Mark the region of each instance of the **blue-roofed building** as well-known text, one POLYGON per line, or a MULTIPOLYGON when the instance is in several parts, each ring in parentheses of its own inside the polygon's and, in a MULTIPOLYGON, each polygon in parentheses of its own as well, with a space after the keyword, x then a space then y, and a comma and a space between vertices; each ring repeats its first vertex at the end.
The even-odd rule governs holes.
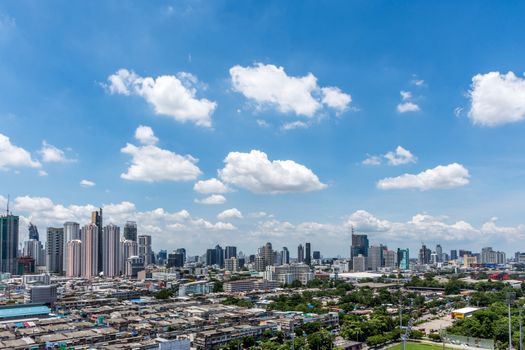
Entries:
POLYGON ((17 305, 12 305, 0 306, 0 321, 11 320, 19 320, 30 318, 44 318, 49 317, 50 312, 51 312, 50 308, 42 304, 19 304, 17 305))

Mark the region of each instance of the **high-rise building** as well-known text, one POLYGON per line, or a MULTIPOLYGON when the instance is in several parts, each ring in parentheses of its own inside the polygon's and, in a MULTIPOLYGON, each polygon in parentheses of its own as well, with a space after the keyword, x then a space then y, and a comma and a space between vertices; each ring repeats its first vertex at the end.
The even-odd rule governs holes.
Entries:
POLYGON ((172 267, 179 268, 184 266, 184 257, 182 253, 174 252, 168 255, 167 267, 170 268, 172 267))
POLYGON ((466 255, 471 256, 473 255, 472 252, 473 251, 460 249, 458 254, 460 258, 462 258, 466 255))
POLYGON ((283 247, 281 253, 281 265, 289 264, 290 262, 290 255, 289 251, 287 247, 283 247))
POLYGON ((91 223, 97 226, 97 245, 98 243, 97 250, 97 266, 98 272, 102 272, 103 258, 103 247, 102 249, 103 239, 102 237, 103 233, 103 212, 102 208, 99 208, 99 211, 93 211, 91 215, 91 223))
POLYGON ((366 257, 368 256, 369 245, 369 241, 367 235, 361 234, 356 234, 352 233, 352 243, 351 247, 350 256, 351 258, 360 254, 366 257))
POLYGON ((81 230, 81 258, 82 262, 81 267, 81 273, 82 277, 86 278, 90 278, 97 275, 99 270, 98 265, 98 246, 99 248, 98 239, 98 231, 99 233, 98 227, 94 224, 89 224, 84 226, 81 230))
POLYGON ((215 249, 215 253, 216 263, 219 267, 223 268, 224 266, 224 251, 220 245, 216 245, 215 249))
POLYGON ((311 265, 312 260, 311 249, 311 243, 308 243, 308 241, 305 245, 305 262, 307 265, 311 265))
POLYGON ((162 250, 161 248, 157 254, 156 260, 157 258, 157 264, 160 265, 164 265, 166 264, 168 259, 168 255, 167 250, 162 250))
POLYGON ((121 247, 120 250, 120 273, 121 275, 125 275, 127 270, 127 263, 129 258, 138 255, 138 244, 136 241, 130 240, 125 240, 120 242, 121 247))
POLYGON ((419 252, 419 263, 422 264, 430 264, 431 262, 432 256, 431 258, 432 253, 430 249, 426 247, 427 246, 423 244, 422 247, 419 252))
POLYGON ((451 260, 456 260, 458 259, 458 255, 457 250, 451 250, 450 257, 451 260))
POLYGON ((177 248, 175 251, 175 253, 183 255, 182 256, 182 265, 183 267, 186 262, 186 249, 184 248, 177 248))
POLYGON ((35 272, 35 259, 29 256, 21 256, 17 258, 17 274, 20 275, 34 274, 35 272))
POLYGON ((233 257, 237 257, 237 248, 234 246, 226 246, 225 249, 225 259, 228 259, 233 257))
POLYGON ((151 255, 152 257, 152 239, 150 235, 139 235, 138 238, 138 256, 141 257, 143 262, 144 262, 144 266, 149 266, 152 262, 151 255))
POLYGON ((12 215, 9 211, 4 216, 0 216, 0 272, 6 272, 15 275, 17 271, 18 242, 19 236, 19 216, 12 215))
POLYGON ((39 235, 38 231, 37 226, 33 225, 30 221, 28 230, 29 232, 29 240, 34 240, 39 241, 39 235))
POLYGON ((128 221, 125 223, 124 230, 124 239, 127 240, 137 241, 137 225, 135 221, 128 221))
POLYGON ((227 271, 234 272, 239 271, 239 267, 238 260, 236 257, 233 257, 225 259, 225 270, 227 271))
POLYGON ((140 256, 132 256, 127 259, 126 271, 126 275, 130 277, 137 277, 138 272, 143 270, 145 265, 143 258, 140 256))
POLYGON ((104 227, 103 232, 103 270, 104 276, 110 277, 114 277, 120 275, 120 268, 119 264, 120 252, 120 228, 113 224, 111 224, 104 227))
POLYGON ((362 272, 366 271, 367 267, 367 257, 366 257, 361 254, 358 255, 353 257, 352 258, 352 263, 353 269, 352 267, 353 272, 362 272))
POLYGON ((316 260, 320 260, 321 258, 321 256, 320 251, 313 251, 313 259, 316 260))
POLYGON ((72 240, 79 240, 81 239, 80 234, 80 226, 78 223, 74 222, 65 222, 63 226, 64 230, 63 241, 64 241, 63 254, 64 252, 63 259, 63 267, 64 273, 66 268, 66 263, 68 260, 67 253, 68 255, 67 244, 68 242, 72 240))
POLYGON ((480 263, 485 264, 505 264, 506 262, 506 257, 504 252, 496 251, 493 250, 492 247, 484 247, 486 248, 482 248, 481 255, 480 254, 481 259, 480 263))
POLYGON ((436 262, 443 262, 443 253, 442 246, 439 244, 437 244, 436 247, 436 262))
POLYGON ((297 262, 300 263, 304 262, 304 248, 302 244, 299 244, 298 249, 297 258, 297 262))
POLYGON ((403 249, 398 248, 397 253, 397 264, 399 269, 402 270, 408 270, 410 269, 409 260, 409 248, 403 249))
POLYGON ((67 256, 67 260, 65 261, 66 271, 65 273, 67 277, 80 277, 82 273, 82 240, 71 240, 66 244, 67 256))
POLYGON ((42 266, 46 265, 46 256, 45 251, 43 247, 42 242, 34 239, 29 240, 24 242, 23 251, 23 256, 28 256, 32 257, 35 261, 35 266, 42 266))
POLYGON ((207 248, 205 261, 207 266, 212 266, 216 264, 217 263, 216 254, 216 250, 214 249, 208 249, 207 248))
POLYGON ((370 246, 368 250, 367 263, 367 268, 374 271, 378 270, 380 267, 384 266, 383 260, 383 256, 384 246, 380 245, 381 246, 370 246))
POLYGON ((383 266, 387 268, 396 268, 397 266, 397 261, 396 252, 392 250, 385 249, 384 251, 383 249, 383 266))
POLYGON ((271 242, 267 242, 260 250, 260 254, 263 259, 264 263, 264 268, 263 270, 268 266, 274 265, 274 256, 271 242))
POLYGON ((47 228, 46 251, 46 264, 48 273, 63 273, 63 247, 64 231, 62 227, 59 228, 49 227, 47 228))

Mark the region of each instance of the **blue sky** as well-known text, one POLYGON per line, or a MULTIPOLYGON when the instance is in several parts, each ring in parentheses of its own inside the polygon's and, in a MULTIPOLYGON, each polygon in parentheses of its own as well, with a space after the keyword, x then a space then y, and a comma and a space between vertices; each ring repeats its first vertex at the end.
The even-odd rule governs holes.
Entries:
POLYGON ((298 244, 308 240, 326 256, 348 254, 349 227, 368 233, 372 242, 415 249, 423 241, 432 246, 439 242, 447 249, 490 245, 508 252, 519 250, 525 236, 523 202, 525 107, 523 2, 417 2, 347 1, 317 2, 249 1, 69 2, 5 1, 0 4, 0 132, 1 202, 10 194, 14 211, 43 228, 72 219, 85 224, 91 206, 106 206, 107 219, 121 225, 128 219, 137 219, 142 233, 154 235, 154 249, 185 246, 193 255, 216 243, 237 245, 248 252, 270 239, 276 247, 287 245, 293 252, 298 244), (225 188, 194 191, 195 182, 216 178, 225 188), (209 202, 225 202, 215 205, 196 203, 210 196, 209 202), (143 133, 143 139, 134 137, 140 125, 143 133))

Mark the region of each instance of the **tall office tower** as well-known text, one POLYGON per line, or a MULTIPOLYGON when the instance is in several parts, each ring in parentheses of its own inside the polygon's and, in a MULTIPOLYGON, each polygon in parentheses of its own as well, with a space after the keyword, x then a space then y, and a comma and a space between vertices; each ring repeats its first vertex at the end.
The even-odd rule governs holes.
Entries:
POLYGON ((205 261, 207 266, 211 266, 216 264, 217 262, 215 249, 207 249, 206 254, 205 261))
POLYGON ((312 255, 314 260, 321 260, 321 256, 320 251, 313 251, 313 255, 312 255))
POLYGON ((144 266, 149 266, 152 262, 151 255, 152 257, 152 239, 150 235, 139 235, 138 238, 138 256, 141 257, 143 262, 144 262, 144 266))
POLYGON ((127 263, 129 258, 138 255, 138 244, 136 241, 130 240, 125 240, 120 242, 120 261, 119 266, 121 276, 126 274, 127 263))
POLYGON ((237 257, 237 248, 234 246, 226 246, 225 249, 225 259, 228 259, 233 257, 237 257))
POLYGON ((389 268, 393 268, 397 267, 397 261, 396 252, 392 250, 388 250, 386 249, 384 250, 383 251, 383 255, 384 267, 389 268))
POLYGON ((66 244, 67 255, 67 259, 65 263, 66 268, 65 275, 68 277, 80 277, 82 272, 82 240, 71 240, 66 244))
POLYGON ((443 262, 443 252, 442 248, 440 244, 437 244, 436 247, 436 262, 443 262))
POLYGON ((361 254, 352 257, 352 267, 353 265, 352 271, 355 272, 365 272, 367 268, 367 259, 369 259, 361 254))
POLYGON ((11 215, 8 209, 6 215, 0 217, 0 272, 5 272, 10 273, 13 275, 17 274, 18 239, 19 237, 19 216, 11 215))
POLYGON ((297 262, 300 263, 304 262, 304 248, 301 243, 300 245, 299 243, 297 257, 297 262))
POLYGON ((450 257, 451 260, 456 260, 458 259, 458 255, 457 250, 451 250, 450 257))
POLYGON ((41 242, 34 239, 30 239, 32 240, 24 241, 23 252, 23 256, 27 256, 32 257, 35 261, 35 266, 43 266, 47 263, 45 262, 46 258, 45 251, 41 242))
POLYGON ((182 256, 183 262, 183 267, 186 262, 186 249, 184 248, 177 248, 175 251, 175 253, 183 255, 182 256))
POLYGON ((98 238, 97 245, 98 243, 97 252, 98 256, 97 257, 97 264, 98 272, 102 272, 103 252, 102 246, 103 242, 102 233, 103 235, 103 212, 102 208, 99 208, 99 211, 93 211, 91 215, 91 223, 96 225, 98 230, 97 235, 98 235, 97 240, 98 238))
POLYGON ((68 242, 72 240, 80 240, 80 226, 78 223, 74 222, 65 222, 63 226, 64 230, 64 234, 63 239, 64 243, 63 252, 64 252, 63 259, 63 270, 65 274, 66 268, 66 263, 68 260, 67 253, 68 255, 67 244, 68 242))
POLYGON ((224 251, 220 245, 216 245, 215 249, 215 253, 216 263, 220 268, 224 267, 224 251))
POLYGON ((311 265, 312 256, 311 255, 311 243, 306 243, 305 248, 306 246, 305 253, 305 262, 307 265, 311 265))
POLYGON ((173 267, 178 268, 183 267, 184 265, 183 254, 175 252, 168 254, 167 265, 165 265, 169 268, 173 267))
POLYGON ((105 226, 103 230, 103 270, 104 276, 109 277, 114 277, 120 275, 119 257, 120 259, 120 228, 114 224, 110 224, 105 226))
POLYGON ((432 253, 430 249, 426 247, 427 246, 423 244, 422 247, 419 252, 419 263, 422 264, 430 264, 431 262, 431 255, 432 253))
POLYGON ((166 264, 168 259, 168 255, 167 250, 162 250, 161 248, 157 254, 156 260, 157 258, 157 264, 160 265, 164 265, 166 264))
POLYGON ((89 224, 84 226, 81 230, 81 239, 82 243, 81 248, 81 261, 82 259, 81 273, 82 277, 86 278, 90 278, 97 275, 99 270, 98 265, 98 246, 99 248, 98 239, 98 231, 99 233, 98 227, 94 224, 89 224))
POLYGON ((264 267, 274 265, 274 256, 271 242, 267 242, 261 249, 261 254, 260 254, 264 261, 264 267))
POLYGON ((59 228, 47 227, 46 253, 46 264, 48 273, 63 273, 63 246, 64 232, 63 228, 59 228))
POLYGON ((290 256, 289 251, 287 247, 283 247, 281 253, 281 265, 289 264, 290 262, 290 256))
POLYGON ((400 270, 409 270, 410 267, 409 262, 409 248, 403 249, 398 248, 397 253, 397 265, 400 270))
POLYGON ((33 225, 30 221, 28 230, 29 232, 29 240, 34 240, 39 241, 39 235, 38 231, 37 226, 33 225))
POLYGON ((368 270, 369 269, 375 271, 379 268, 383 266, 384 266, 383 261, 383 254, 384 248, 381 244, 380 246, 370 246, 368 250, 367 263, 368 270))
POLYGON ((360 254, 367 258, 368 254, 369 246, 369 241, 367 235, 361 234, 356 234, 352 233, 352 243, 350 253, 350 257, 353 258, 354 256, 358 256, 360 254))
POLYGON ((469 256, 473 256, 472 251, 460 249, 458 254, 460 258, 462 258, 466 255, 469 256))
POLYGON ((135 221, 127 221, 124 227, 124 239, 127 240, 137 241, 137 225, 135 221))

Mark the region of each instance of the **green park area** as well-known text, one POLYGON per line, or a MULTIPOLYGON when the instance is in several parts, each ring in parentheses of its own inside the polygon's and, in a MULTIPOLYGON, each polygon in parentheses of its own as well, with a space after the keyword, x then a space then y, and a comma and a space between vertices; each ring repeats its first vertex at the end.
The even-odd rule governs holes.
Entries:
MULTIPOLYGON (((406 346, 406 350, 438 350, 443 349, 443 345, 441 344, 433 344, 423 343, 411 342, 407 342, 406 346)), ((402 350, 402 345, 403 344, 399 343, 387 349, 390 350, 402 350)), ((445 348, 447 349, 451 349, 452 348, 446 346, 445 348)))

